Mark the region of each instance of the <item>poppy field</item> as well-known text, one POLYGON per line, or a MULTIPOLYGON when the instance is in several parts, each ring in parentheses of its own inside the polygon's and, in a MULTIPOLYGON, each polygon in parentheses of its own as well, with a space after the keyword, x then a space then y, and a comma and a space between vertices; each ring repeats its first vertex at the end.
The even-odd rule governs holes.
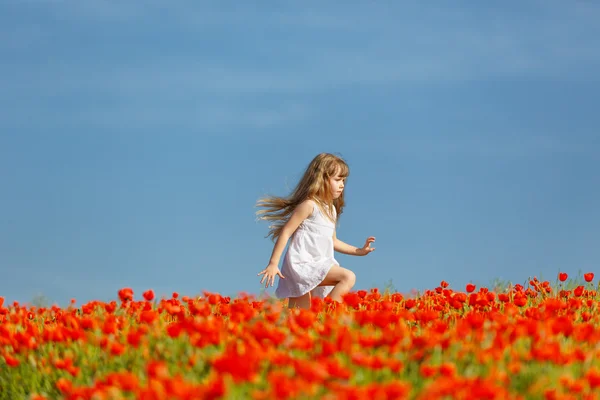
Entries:
POLYGON ((0 399, 314 399, 463 399, 600 399, 600 321, 598 313, 599 296, 593 273, 584 274, 580 283, 571 280, 562 272, 553 283, 532 278, 527 282, 493 290, 471 284, 456 289, 443 280, 436 288, 412 296, 375 289, 351 292, 340 303, 314 298, 311 310, 288 309, 284 301, 243 295, 232 298, 209 292, 192 298, 174 293, 168 298, 157 299, 151 289, 136 297, 130 288, 122 288, 113 301, 77 304, 74 298, 68 307, 39 308, 0 301, 0 399))

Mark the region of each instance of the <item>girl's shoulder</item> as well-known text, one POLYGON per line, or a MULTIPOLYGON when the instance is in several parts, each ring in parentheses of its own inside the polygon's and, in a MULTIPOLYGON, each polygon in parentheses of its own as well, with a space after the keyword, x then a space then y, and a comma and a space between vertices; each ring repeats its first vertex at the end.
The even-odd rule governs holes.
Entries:
POLYGON ((298 211, 306 218, 307 218, 313 215, 316 207, 317 207, 316 203, 311 199, 306 199, 298 204, 295 208, 298 211))
POLYGON ((314 211, 318 206, 318 205, 314 199, 309 198, 309 199, 304 200, 301 204, 302 204, 306 207, 311 210, 311 215, 314 211))

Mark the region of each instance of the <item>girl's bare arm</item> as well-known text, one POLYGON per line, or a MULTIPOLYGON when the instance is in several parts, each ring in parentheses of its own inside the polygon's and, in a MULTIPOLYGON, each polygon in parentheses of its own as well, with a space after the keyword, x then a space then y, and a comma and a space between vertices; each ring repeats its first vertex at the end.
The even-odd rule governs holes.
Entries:
POLYGON ((345 254, 358 256, 362 256, 366 255, 376 249, 369 246, 375 241, 375 237, 370 237, 366 239, 365 245, 361 248, 356 247, 348 244, 344 242, 337 238, 335 230, 333 236, 334 250, 340 253, 345 254))
POLYGON ((289 219, 284 226, 279 236, 276 241, 269 263, 265 269, 258 273, 258 275, 263 275, 260 283, 266 282, 264 287, 273 286, 276 274, 282 279, 286 279, 281 273, 278 267, 281 255, 289 239, 298 227, 313 211, 313 205, 311 201, 304 201, 296 207, 289 219))
POLYGON ((313 202, 306 200, 297 206, 287 222, 282 229, 274 247, 270 260, 269 265, 278 265, 284 249, 289 239, 301 223, 313 213, 313 202))

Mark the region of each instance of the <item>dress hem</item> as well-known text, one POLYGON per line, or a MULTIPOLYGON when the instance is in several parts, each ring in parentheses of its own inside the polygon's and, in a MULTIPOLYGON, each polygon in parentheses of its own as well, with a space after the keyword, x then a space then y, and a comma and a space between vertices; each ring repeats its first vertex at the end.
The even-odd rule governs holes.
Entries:
POLYGON ((279 284, 275 293, 276 297, 280 299, 291 298, 295 298, 303 296, 311 292, 315 289, 319 287, 333 287, 333 285, 319 286, 320 284, 325 278, 333 266, 340 264, 334 259, 332 264, 326 269, 316 285, 306 285, 309 289, 301 293, 301 291, 290 291, 290 294, 284 296, 279 293, 279 288, 280 290, 279 284))

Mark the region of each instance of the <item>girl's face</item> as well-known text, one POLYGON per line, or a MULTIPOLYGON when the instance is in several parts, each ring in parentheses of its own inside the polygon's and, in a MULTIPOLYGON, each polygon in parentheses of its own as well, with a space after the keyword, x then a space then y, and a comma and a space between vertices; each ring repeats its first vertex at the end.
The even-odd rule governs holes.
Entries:
POLYGON ((346 178, 339 175, 339 172, 334 175, 334 176, 330 177, 329 184, 330 184, 332 199, 336 199, 340 197, 344 189, 346 178))

